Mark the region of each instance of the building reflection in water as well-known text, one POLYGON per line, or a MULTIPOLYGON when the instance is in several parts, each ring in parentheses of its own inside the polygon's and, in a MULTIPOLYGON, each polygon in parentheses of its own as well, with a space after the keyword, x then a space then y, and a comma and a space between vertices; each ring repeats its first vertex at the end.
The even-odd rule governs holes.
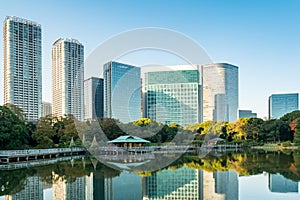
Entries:
POLYGON ((210 172, 202 171, 183 167, 175 170, 163 170, 159 172, 155 172, 152 176, 146 177, 143 178, 143 200, 159 200, 170 199, 211 200, 211 199, 218 200, 238 200, 238 174, 232 171, 220 172, 210 172))
POLYGON ((20 191, 14 194, 8 195, 5 196, 5 200, 42 200, 43 198, 43 183, 41 177, 37 176, 32 176, 27 178, 26 177, 24 188, 20 191))
POLYGON ((298 193, 298 182, 296 182, 286 178, 283 176, 277 173, 278 174, 269 174, 268 178, 269 180, 269 189, 271 192, 280 193, 298 193))
POLYGON ((163 171, 153 173, 151 176, 143 178, 143 200, 150 200, 173 199, 200 199, 201 191, 201 186, 202 174, 200 171, 184 167, 174 170, 161 170, 163 171))
POLYGON ((85 176, 84 176, 77 178, 73 181, 68 182, 62 177, 58 175, 53 172, 53 176, 55 181, 53 181, 53 199, 58 200, 83 200, 85 199, 86 191, 86 187, 85 180, 86 182, 85 176))

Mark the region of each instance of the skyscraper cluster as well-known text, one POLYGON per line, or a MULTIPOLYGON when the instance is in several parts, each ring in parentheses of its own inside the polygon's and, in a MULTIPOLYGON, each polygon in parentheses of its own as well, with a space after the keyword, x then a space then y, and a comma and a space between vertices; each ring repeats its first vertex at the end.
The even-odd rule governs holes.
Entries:
POLYGON ((84 80, 84 45, 74 38, 59 38, 52 43, 52 105, 42 101, 42 81, 41 24, 16 17, 6 17, 4 24, 4 103, 16 105, 22 109, 27 121, 38 121, 39 117, 47 115, 51 113, 60 116, 71 114, 78 120, 93 120, 104 117, 117 119, 125 123, 133 121, 143 117, 147 117, 162 123, 176 123, 182 125, 186 125, 209 120, 222 121, 233 121, 237 120, 238 104, 238 67, 227 63, 208 64, 204 65, 176 66, 176 70, 154 70, 143 73, 139 67, 109 60, 103 67, 103 78, 93 77, 84 80), (52 106, 52 111, 48 110, 52 106))

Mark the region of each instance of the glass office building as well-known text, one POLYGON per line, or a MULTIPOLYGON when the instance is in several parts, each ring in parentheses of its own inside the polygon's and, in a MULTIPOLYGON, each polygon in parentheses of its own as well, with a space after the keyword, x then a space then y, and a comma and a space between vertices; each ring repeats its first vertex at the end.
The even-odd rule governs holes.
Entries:
POLYGON ((149 72, 145 73, 145 79, 146 117, 150 118, 155 121, 164 123, 168 124, 173 123, 179 124, 183 126, 200 122, 202 121, 201 104, 201 94, 200 75, 198 70, 178 70, 176 71, 165 71, 149 72))
POLYGON ((237 120, 238 108, 238 67, 230 64, 224 63, 208 64, 202 65, 202 75, 203 97, 203 121, 207 121, 211 120, 216 121, 224 121, 231 122, 237 120))
POLYGON ((103 107, 104 103, 103 88, 103 79, 94 77, 90 77, 84 81, 84 101, 85 107, 84 105, 85 116, 85 120, 94 120, 98 118, 102 118, 103 116, 103 107))
POLYGON ((41 34, 41 24, 17 17, 6 17, 3 27, 3 41, 4 69, 4 104, 12 104, 17 106, 22 109, 25 116, 26 121, 37 121, 41 117, 42 111, 42 49, 41 45, 42 41, 41 34))
POLYGON ((141 116, 141 72, 140 68, 130 65, 111 61, 105 64, 104 65, 104 75, 103 73, 104 81, 104 117, 109 118, 114 118, 119 120, 124 123, 131 122, 140 118, 141 116))
POLYGON ((239 118, 257 118, 257 113, 253 113, 252 110, 239 110, 239 118))
POLYGON ((65 39, 59 38, 53 43, 52 52, 52 113, 57 115, 62 116, 66 114, 71 114, 78 120, 82 121, 84 117, 84 51, 84 47, 78 40, 72 39, 65 39))
POLYGON ((269 98, 269 119, 278 119, 284 115, 291 112, 299 109, 298 106, 299 102, 298 104, 299 97, 298 93, 292 93, 290 94, 272 94, 269 98))

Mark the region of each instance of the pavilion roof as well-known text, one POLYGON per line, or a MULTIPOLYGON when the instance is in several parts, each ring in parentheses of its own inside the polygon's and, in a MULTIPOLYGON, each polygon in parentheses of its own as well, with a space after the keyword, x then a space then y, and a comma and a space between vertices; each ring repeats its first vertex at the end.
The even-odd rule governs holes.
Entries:
POLYGON ((140 138, 136 136, 127 135, 125 136, 121 136, 113 140, 106 142, 109 143, 150 143, 150 141, 140 138))

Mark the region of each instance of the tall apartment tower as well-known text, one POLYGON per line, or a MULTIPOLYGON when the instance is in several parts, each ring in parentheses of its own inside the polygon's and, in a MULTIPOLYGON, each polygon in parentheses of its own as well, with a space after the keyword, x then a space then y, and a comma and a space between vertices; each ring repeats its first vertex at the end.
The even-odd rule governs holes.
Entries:
POLYGON ((52 46, 52 109, 52 113, 57 115, 62 116, 66 114, 71 114, 78 120, 82 121, 84 116, 84 47, 78 40, 72 39, 60 39, 55 40, 52 46))
POLYGON ((105 64, 104 65, 104 117, 109 118, 114 118, 119 120, 125 123, 133 121, 139 119, 141 116, 141 72, 140 68, 133 66, 125 64, 111 61, 105 64))
POLYGON ((208 64, 202 65, 202 73, 203 99, 203 121, 207 121, 211 120, 216 121, 224 121, 231 122, 237 120, 238 108, 238 67, 230 64, 224 63, 216 63, 212 64, 208 64))
POLYGON ((3 27, 3 38, 4 70, 4 104, 12 104, 22 108, 26 121, 37 121, 41 115, 42 109, 42 69, 41 24, 17 17, 6 17, 3 27))
POLYGON ((102 78, 90 77, 84 81, 84 104, 85 104, 84 108, 85 116, 84 115, 85 120, 94 120, 98 118, 103 118, 103 107, 104 103, 103 94, 103 80, 102 78))
POLYGON ((299 109, 299 94, 297 93, 292 93, 288 94, 272 94, 269 98, 269 119, 278 119, 284 115, 291 112, 299 109))

